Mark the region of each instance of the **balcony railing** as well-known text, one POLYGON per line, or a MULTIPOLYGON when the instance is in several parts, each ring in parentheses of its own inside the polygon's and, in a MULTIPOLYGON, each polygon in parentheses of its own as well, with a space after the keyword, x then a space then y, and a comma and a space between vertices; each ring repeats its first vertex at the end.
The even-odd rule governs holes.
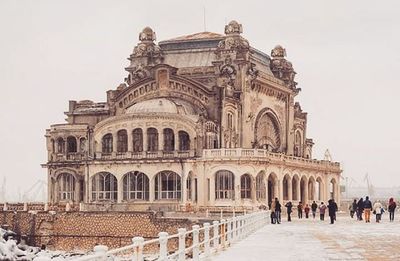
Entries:
POLYGON ((122 152, 124 153, 119 152, 107 153, 97 152, 95 158, 98 160, 118 160, 141 159, 166 159, 181 158, 185 158, 196 157, 195 152, 194 150, 191 150, 187 151, 153 151, 131 152, 122 152))
POLYGON ((336 162, 332 162, 323 160, 309 159, 300 157, 290 156, 284 154, 278 153, 274 153, 266 150, 258 149, 252 149, 234 148, 232 149, 209 149, 203 150, 203 159, 237 159, 241 158, 256 159, 269 159, 273 161, 284 161, 290 163, 306 164, 310 164, 320 166, 326 166, 335 168, 340 169, 340 163, 336 162))

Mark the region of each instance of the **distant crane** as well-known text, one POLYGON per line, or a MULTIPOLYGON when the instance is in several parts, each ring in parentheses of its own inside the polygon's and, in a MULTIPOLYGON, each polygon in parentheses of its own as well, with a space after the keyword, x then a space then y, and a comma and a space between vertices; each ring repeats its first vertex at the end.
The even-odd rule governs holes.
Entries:
POLYGON ((368 193, 370 197, 374 195, 374 190, 373 186, 370 181, 370 179, 368 174, 367 172, 364 178, 364 182, 365 180, 367 184, 368 193))
POLYGON ((42 180, 39 180, 31 186, 27 191, 25 191, 22 197, 22 201, 25 202, 33 202, 44 201, 45 199, 45 195, 47 187, 47 183, 46 182, 42 180), (42 198, 38 198, 39 195, 42 198))

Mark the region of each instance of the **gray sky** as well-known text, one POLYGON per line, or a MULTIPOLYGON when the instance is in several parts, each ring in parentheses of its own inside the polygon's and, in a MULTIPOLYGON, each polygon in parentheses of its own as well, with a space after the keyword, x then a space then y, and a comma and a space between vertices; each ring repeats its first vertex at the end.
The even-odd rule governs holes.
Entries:
POLYGON ((202 6, 206 7, 206 30, 223 34, 225 22, 235 19, 243 25, 244 35, 252 46, 267 53, 277 44, 283 45, 298 74, 296 79, 302 91, 297 99, 308 114, 307 136, 315 140, 314 157, 321 159, 326 148, 330 149, 333 159, 342 163, 344 175, 352 177, 362 183, 363 176, 368 172, 375 186, 399 186, 400 174, 397 164, 400 141, 400 131, 399 110, 397 101, 400 94, 398 79, 400 68, 400 5, 399 1, 287 1, 54 1, 10 1, 0 0, 0 79, 1 96, 0 111, 0 182, 7 176, 7 198, 17 198, 18 190, 22 193, 30 188, 38 179, 46 179, 46 170, 39 165, 46 162, 45 130, 50 124, 65 122, 63 112, 68 109, 68 100, 91 99, 104 102, 107 90, 116 88, 126 75, 124 69, 128 64, 127 58, 138 41, 138 33, 147 25, 156 31, 158 41, 196 32, 204 31, 202 6))

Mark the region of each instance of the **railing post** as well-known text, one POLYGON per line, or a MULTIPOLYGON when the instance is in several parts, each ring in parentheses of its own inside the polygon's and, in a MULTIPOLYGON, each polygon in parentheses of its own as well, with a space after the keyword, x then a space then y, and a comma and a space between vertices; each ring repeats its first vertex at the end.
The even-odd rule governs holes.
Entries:
POLYGON ((142 237, 134 237, 132 240, 134 248, 134 250, 133 261, 143 261, 143 248, 144 238, 142 237))
POLYGON ((223 218, 221 221, 220 231, 221 229, 220 233, 221 237, 221 244, 223 249, 227 248, 226 247, 226 233, 225 228, 226 222, 223 218))
POLYGON ((159 245, 160 243, 159 252, 159 259, 160 261, 164 261, 167 260, 167 256, 168 252, 167 248, 168 238, 168 233, 166 232, 161 232, 158 234, 159 238, 159 245))
POLYGON ((96 256, 96 260, 106 260, 107 256, 106 252, 108 251, 108 247, 103 245, 98 245, 93 248, 95 249, 93 249, 96 256))
POLYGON ((232 231, 231 227, 232 223, 232 219, 230 218, 229 218, 228 217, 226 225, 227 227, 227 233, 226 231, 227 236, 227 240, 226 240, 228 245, 230 245, 232 238, 231 231, 232 231))
POLYGON ((186 244, 185 239, 186 229, 184 228, 179 228, 178 231, 178 236, 179 240, 178 244, 178 249, 179 253, 178 258, 179 261, 184 261, 185 259, 185 252, 186 244))
POLYGON ((219 244, 219 222, 217 221, 213 221, 213 237, 214 237, 213 241, 213 245, 215 252, 218 252, 219 244))
POLYGON ((200 229, 199 225, 194 225, 193 227, 192 225, 193 233, 193 255, 192 260, 197 261, 199 260, 199 227, 200 229))
POLYGON ((237 217, 233 217, 233 222, 232 237, 232 242, 234 242, 236 240, 237 236, 237 217))
POLYGON ((205 257, 209 257, 210 255, 210 234, 209 232, 210 228, 210 224, 208 223, 204 223, 204 251, 205 257))

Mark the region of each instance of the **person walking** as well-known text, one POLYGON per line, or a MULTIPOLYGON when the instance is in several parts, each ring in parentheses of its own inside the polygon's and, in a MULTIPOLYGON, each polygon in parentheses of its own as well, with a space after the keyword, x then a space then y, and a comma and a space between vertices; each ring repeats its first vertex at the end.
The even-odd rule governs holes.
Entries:
POLYGON ((370 217, 372 208, 372 204, 371 201, 370 201, 368 196, 366 196, 366 198, 364 202, 364 209, 365 219, 366 223, 370 223, 370 217))
POLYGON ((275 224, 276 222, 275 209, 276 205, 276 201, 274 199, 271 203, 270 212, 271 210, 270 216, 271 220, 271 224, 275 224))
POLYGON ((383 210, 382 205, 378 199, 374 204, 373 207, 373 212, 376 216, 376 222, 379 223, 381 219, 381 214, 382 216, 383 210))
POLYGON ((337 204, 333 201, 335 200, 331 199, 328 202, 328 207, 327 205, 329 215, 330 217, 330 224, 334 224, 334 222, 336 218, 337 204))
POLYGON ((311 206, 312 215, 315 220, 316 214, 316 213, 318 206, 316 202, 314 200, 311 206))
POLYGON ((279 198, 275 198, 275 215, 276 223, 279 224, 281 223, 281 205, 278 199, 279 198))
POLYGON ((358 202, 357 203, 357 219, 360 221, 364 220, 362 219, 362 215, 364 210, 364 205, 363 198, 360 198, 358 202))
POLYGON ((322 221, 324 221, 325 212, 327 207, 326 206, 322 201, 319 207, 320 217, 321 222, 322 221))
POLYGON ((301 219, 302 219, 303 206, 302 205, 301 201, 300 201, 297 207, 298 214, 298 218, 301 219))
POLYGON ((292 209, 293 205, 292 205, 291 201, 290 201, 286 203, 285 206, 287 210, 287 221, 290 222, 291 222, 291 217, 292 209))
POLYGON ((396 203, 393 198, 391 198, 389 199, 388 208, 390 222, 393 222, 394 220, 394 216, 395 210, 397 206, 396 207, 396 203))
POLYGON ((307 203, 304 209, 305 214, 305 218, 308 219, 309 217, 310 208, 308 204, 307 203))
MULTIPOLYGON (((352 204, 351 204, 349 208, 350 212, 351 219, 352 218, 353 218, 355 213, 357 212, 357 201, 355 198, 352 204)), ((358 218, 358 213, 357 216, 358 218)))

